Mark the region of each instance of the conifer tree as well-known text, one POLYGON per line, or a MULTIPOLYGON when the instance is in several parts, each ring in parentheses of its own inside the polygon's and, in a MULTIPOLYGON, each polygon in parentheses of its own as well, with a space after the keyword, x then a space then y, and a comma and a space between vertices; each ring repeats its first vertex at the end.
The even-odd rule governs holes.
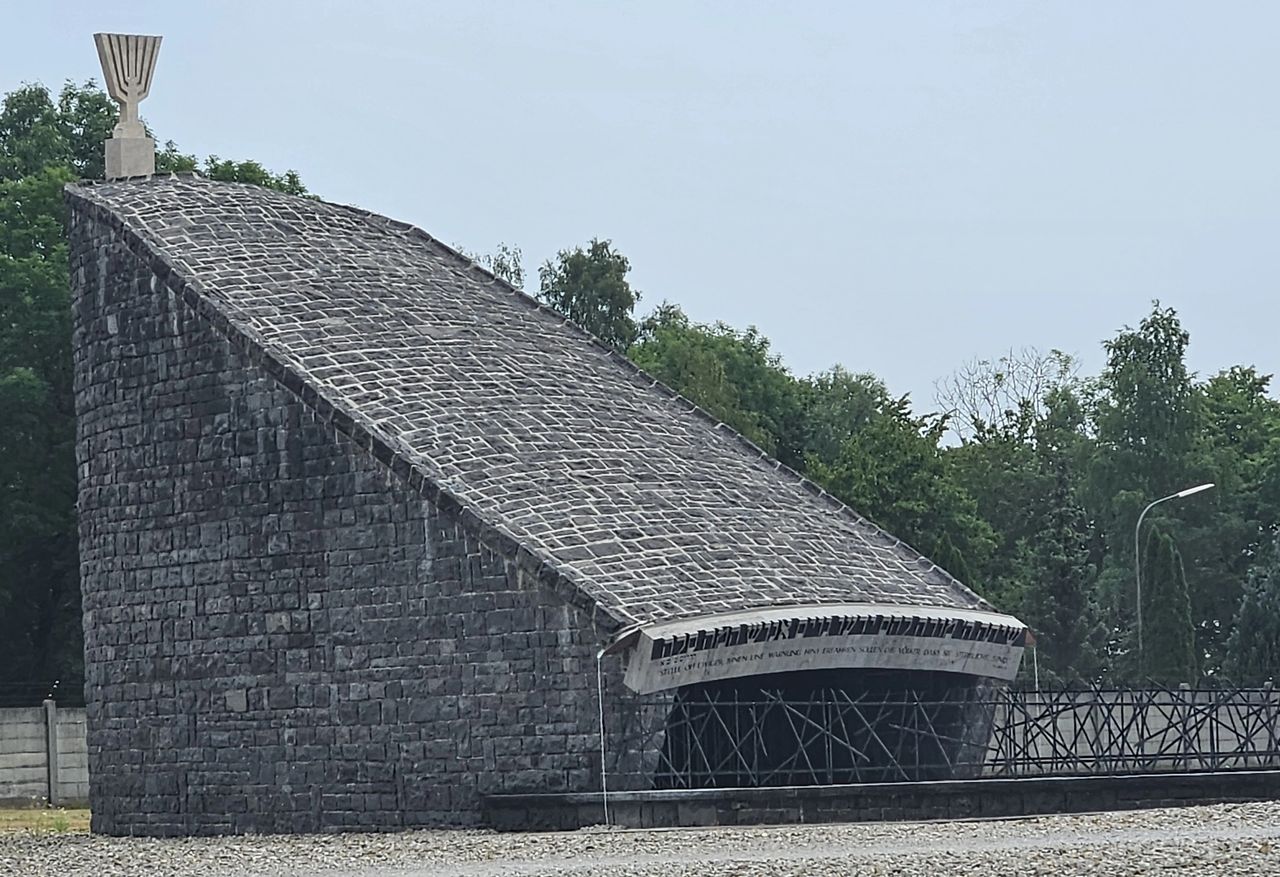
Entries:
POLYGON ((1053 480, 1040 529, 1032 539, 1032 563, 1026 598, 1025 617, 1037 637, 1037 649, 1041 664, 1061 681, 1078 682, 1093 680, 1099 660, 1093 644, 1099 635, 1097 607, 1093 599, 1094 568, 1089 559, 1087 523, 1084 512, 1073 496, 1069 470, 1065 460, 1059 459, 1050 464, 1053 480))
POLYGON ((1153 529, 1147 541, 1147 550, 1142 572, 1143 598, 1144 647, 1139 669, 1140 675, 1159 683, 1170 685, 1195 682, 1198 664, 1195 651, 1195 635, 1185 572, 1181 555, 1169 534, 1153 529))
POLYGON ((1227 669, 1234 681, 1244 684, 1258 684, 1274 680, 1280 670, 1280 537, 1278 537, 1260 561, 1250 571, 1243 596, 1227 644, 1227 669))

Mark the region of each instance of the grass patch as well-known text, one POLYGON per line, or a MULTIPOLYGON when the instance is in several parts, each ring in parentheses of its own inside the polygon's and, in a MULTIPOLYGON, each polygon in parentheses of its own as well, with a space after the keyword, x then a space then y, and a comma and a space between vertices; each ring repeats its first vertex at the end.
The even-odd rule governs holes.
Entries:
POLYGON ((19 809, 0 809, 0 832, 31 831, 42 833, 85 833, 89 832, 90 813, 89 809, 72 809, 23 808, 19 809))

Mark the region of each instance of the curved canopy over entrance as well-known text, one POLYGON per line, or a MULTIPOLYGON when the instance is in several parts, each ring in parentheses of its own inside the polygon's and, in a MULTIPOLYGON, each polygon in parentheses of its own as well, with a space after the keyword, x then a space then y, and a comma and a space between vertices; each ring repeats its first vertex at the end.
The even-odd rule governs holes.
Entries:
POLYGON ((629 631, 611 646, 610 652, 631 648, 625 679, 627 687, 642 694, 719 680, 807 670, 854 669, 941 671, 1008 681, 1015 677, 1030 634, 1024 624, 1011 616, 990 612, 950 608, 843 603, 749 610, 653 624, 629 631))

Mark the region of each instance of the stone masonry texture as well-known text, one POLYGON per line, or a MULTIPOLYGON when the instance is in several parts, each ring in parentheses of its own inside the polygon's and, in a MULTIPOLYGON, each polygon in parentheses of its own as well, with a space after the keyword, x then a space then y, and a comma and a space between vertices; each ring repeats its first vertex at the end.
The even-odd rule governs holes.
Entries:
MULTIPOLYGON (((483 793, 583 790, 599 787, 597 651, 628 624, 767 605, 851 601, 981 607, 980 599, 934 565, 830 498, 567 323, 416 229, 349 208, 192 176, 70 187, 81 550, 92 806, 95 830, 113 834, 179 834, 476 824, 483 793)), ((640 714, 620 684, 621 664, 607 656, 605 706, 612 734, 640 714)))
POLYGON ((981 601, 945 573, 714 421, 691 414, 689 406, 583 333, 416 229, 362 212, 249 187, 184 177, 73 188, 72 203, 129 230, 169 288, 179 287, 217 316, 217 323, 261 351, 264 364, 338 432, 354 436, 409 479, 428 479, 491 529, 491 540, 528 553, 620 624, 770 605, 838 600, 979 608, 981 601))

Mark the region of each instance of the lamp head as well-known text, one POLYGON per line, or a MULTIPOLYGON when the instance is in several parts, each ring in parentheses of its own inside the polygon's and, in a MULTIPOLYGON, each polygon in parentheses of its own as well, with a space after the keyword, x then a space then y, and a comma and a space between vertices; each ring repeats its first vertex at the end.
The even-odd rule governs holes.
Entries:
POLYGON ((1179 498, 1182 498, 1211 489, 1215 487, 1214 483, 1210 482, 1189 488, 1179 492, 1175 495, 1179 498))

